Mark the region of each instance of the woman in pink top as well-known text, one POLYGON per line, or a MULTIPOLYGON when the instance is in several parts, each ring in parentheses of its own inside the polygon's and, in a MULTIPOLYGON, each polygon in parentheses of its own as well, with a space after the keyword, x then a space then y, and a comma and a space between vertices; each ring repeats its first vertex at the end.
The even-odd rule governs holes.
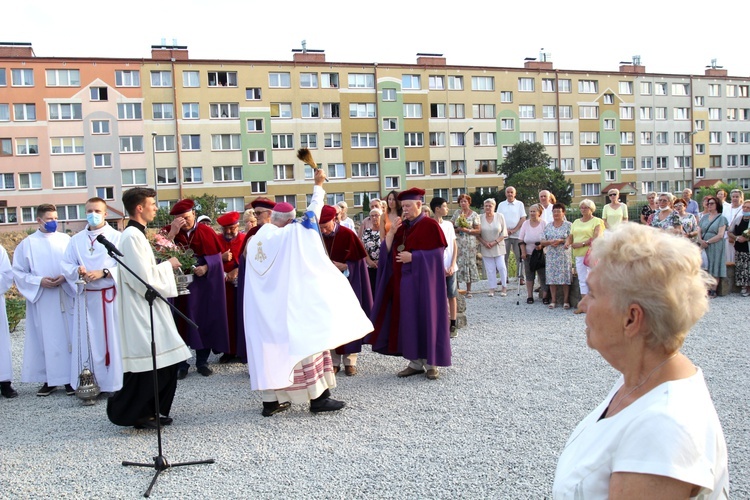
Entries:
POLYGON ((535 274, 539 276, 539 283, 543 290, 542 295, 544 304, 549 304, 547 289, 545 281, 545 268, 540 268, 535 270, 531 270, 530 263, 530 256, 534 250, 542 251, 541 243, 545 226, 545 222, 540 218, 543 210, 540 204, 536 204, 529 207, 528 213, 529 217, 523 224, 520 230, 519 234, 521 254, 524 265, 527 293, 527 304, 534 304, 533 294, 535 274))

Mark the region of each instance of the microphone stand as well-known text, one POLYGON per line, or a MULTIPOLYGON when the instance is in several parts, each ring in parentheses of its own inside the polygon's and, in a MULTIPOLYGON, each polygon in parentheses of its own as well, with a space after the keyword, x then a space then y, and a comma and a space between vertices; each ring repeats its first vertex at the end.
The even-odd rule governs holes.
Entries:
POLYGON ((152 481, 143 496, 148 498, 161 472, 171 467, 195 465, 200 464, 213 464, 216 460, 211 459, 170 464, 164 456, 162 449, 162 440, 160 414, 159 389, 156 359, 156 345, 155 341, 153 308, 154 300, 158 298, 167 305, 190 325, 197 329, 198 326, 161 295, 161 294, 126 265, 114 252, 115 248, 109 248, 105 246, 110 257, 117 261, 119 265, 126 270, 146 287, 145 297, 149 304, 151 337, 151 349, 153 376, 153 383, 155 420, 157 425, 157 433, 158 455, 153 458, 153 464, 123 461, 122 466, 153 467, 155 471, 152 481))

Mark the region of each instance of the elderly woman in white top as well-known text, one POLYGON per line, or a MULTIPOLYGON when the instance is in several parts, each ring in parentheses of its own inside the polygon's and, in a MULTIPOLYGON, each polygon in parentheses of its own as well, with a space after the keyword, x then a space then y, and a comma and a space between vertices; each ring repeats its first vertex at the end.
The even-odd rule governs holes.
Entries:
POLYGON ((529 217, 522 225, 519 235, 521 250, 521 257, 524 264, 524 270, 526 279, 527 297, 527 304, 534 304, 533 291, 534 287, 535 275, 539 275, 539 283, 543 290, 543 304, 549 304, 548 293, 548 288, 545 282, 545 267, 532 270, 530 257, 534 251, 543 252, 543 248, 541 245, 544 235, 545 222, 541 218, 544 210, 541 204, 530 205, 528 212, 529 217))
POLYGON ((622 375, 602 403, 580 422, 568 440, 559 458, 552 493, 553 499, 604 498, 681 498, 722 499, 728 496, 727 448, 722 429, 702 372, 680 350, 687 333, 708 309, 706 288, 711 279, 702 271, 698 247, 685 238, 636 224, 627 224, 595 240, 592 249, 594 265, 588 277, 590 292, 580 303, 586 314, 586 340, 589 347, 595 350, 622 375))
POLYGON ((503 241, 509 235, 503 214, 495 213, 496 201, 491 198, 485 200, 483 206, 484 211, 480 218, 480 233, 477 237, 488 281, 489 291, 489 296, 493 297, 497 284, 497 273, 500 272, 501 284, 501 297, 507 296, 507 270, 504 258, 506 251, 503 241))

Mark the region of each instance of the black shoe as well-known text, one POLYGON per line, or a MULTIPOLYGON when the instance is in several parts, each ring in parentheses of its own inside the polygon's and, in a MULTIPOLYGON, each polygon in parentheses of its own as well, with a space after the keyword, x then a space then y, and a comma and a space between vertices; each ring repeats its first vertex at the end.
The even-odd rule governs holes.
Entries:
POLYGON ((545 296, 542 300, 542 303, 545 305, 549 305, 550 303, 550 298, 546 297, 545 296))
POLYGON ((186 378, 188 373, 188 369, 186 368, 179 368, 177 372, 177 378, 178 380, 182 380, 186 378))
POLYGON ((76 390, 72 388, 73 387, 69 384, 65 384, 65 387, 66 395, 71 396, 75 395, 76 394, 76 390))
POLYGON ((236 356, 228 353, 224 353, 219 359, 219 363, 221 364, 225 364, 234 362, 238 362, 236 356))
POLYGON ((17 391, 13 388, 10 381, 0 382, 0 394, 4 397, 9 399, 17 397, 18 395, 17 391))
POLYGON ((264 402, 263 405, 262 416, 269 417, 289 409, 291 405, 290 402, 286 402, 280 403, 278 401, 274 402, 264 402))
POLYGON ((172 424, 173 423, 173 419, 171 417, 165 416, 161 416, 159 417, 160 421, 160 424, 163 426, 167 426, 172 424))
POLYGON ((325 399, 311 402, 310 411, 313 413, 325 412, 329 412, 336 411, 341 409, 345 406, 345 402, 340 401, 329 398, 325 399))
POLYGON ((213 374, 213 370, 206 365, 198 367, 197 368, 198 373, 205 377, 207 377, 213 374))
POLYGON ((155 430, 159 427, 154 417, 150 417, 148 418, 143 418, 138 420, 134 426, 135 429, 146 429, 155 430))
POLYGON ((37 396, 44 397, 48 396, 49 395, 54 392, 57 388, 56 386, 50 386, 46 383, 37 391, 37 396))

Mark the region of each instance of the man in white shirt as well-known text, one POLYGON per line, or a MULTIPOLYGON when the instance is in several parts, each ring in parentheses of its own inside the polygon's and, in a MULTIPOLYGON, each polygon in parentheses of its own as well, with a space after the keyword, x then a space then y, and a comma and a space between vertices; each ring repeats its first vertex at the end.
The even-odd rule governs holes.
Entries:
MULTIPOLYGON (((505 240, 506 251, 505 256, 506 270, 508 266, 508 258, 511 248, 516 256, 516 262, 520 264, 521 260, 521 255, 519 243, 519 232, 526 219, 526 214, 524 204, 520 201, 516 199, 516 189, 512 186, 508 186, 505 190, 506 200, 499 203, 496 212, 503 215, 508 229, 508 236, 505 240)), ((520 285, 524 285, 524 281, 521 277, 520 285)))
POLYGON ((345 201, 341 201, 336 204, 340 210, 339 221, 340 225, 346 227, 351 230, 356 232, 356 228, 354 223, 352 219, 348 217, 347 210, 348 212, 348 205, 345 201))
POLYGON ((450 337, 454 339, 457 335, 457 327, 456 323, 457 311, 457 292, 456 271, 458 270, 457 261, 458 251, 455 230, 451 221, 443 220, 443 217, 447 216, 449 212, 447 201, 440 197, 436 197, 431 200, 430 205, 434 219, 438 221, 443 232, 447 243, 444 253, 444 267, 446 279, 447 294, 449 306, 450 328, 450 337))
POLYGON ((539 200, 543 210, 540 216, 541 220, 548 224, 552 222, 553 218, 552 209, 553 205, 550 200, 550 192, 546 190, 539 191, 539 200))

